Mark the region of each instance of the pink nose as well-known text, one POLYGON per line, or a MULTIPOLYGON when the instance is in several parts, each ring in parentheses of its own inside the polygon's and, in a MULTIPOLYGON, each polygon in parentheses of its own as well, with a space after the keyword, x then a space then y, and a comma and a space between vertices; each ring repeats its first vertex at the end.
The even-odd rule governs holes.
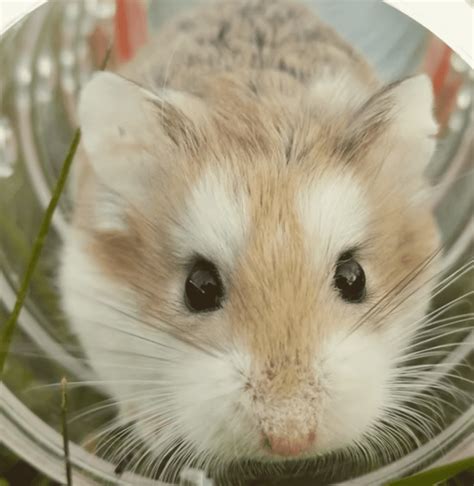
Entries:
POLYGON ((315 441, 315 433, 312 431, 301 437, 297 438, 292 437, 292 438, 278 436, 270 434, 266 436, 266 444, 274 454, 286 457, 292 457, 297 456, 309 450, 315 441))

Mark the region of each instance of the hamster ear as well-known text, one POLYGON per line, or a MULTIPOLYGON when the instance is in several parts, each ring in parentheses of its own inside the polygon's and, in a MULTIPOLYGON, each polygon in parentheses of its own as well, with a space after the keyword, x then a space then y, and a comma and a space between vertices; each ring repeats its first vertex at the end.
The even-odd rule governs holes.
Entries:
POLYGON ((78 112, 84 150, 93 169, 102 184, 120 195, 127 197, 143 192, 144 185, 154 171, 158 168, 166 170, 166 164, 170 163, 172 152, 185 147, 190 134, 204 111, 203 103, 192 95, 167 89, 154 93, 124 78, 109 72, 97 72, 85 86, 80 94, 78 112))
POLYGON ((423 158, 422 163, 424 167, 427 164, 433 153, 436 145, 435 138, 438 131, 438 126, 434 117, 434 100, 432 84, 430 78, 426 75, 422 74, 405 80, 393 87, 391 95, 394 103, 391 113, 392 121, 392 128, 395 136, 399 137, 400 141, 407 143, 409 146, 413 144, 421 150, 420 154, 423 158))
POLYGON ((435 150, 438 127, 434 117, 433 110, 434 99, 431 81, 427 75, 418 75, 387 86, 381 89, 361 106, 356 112, 349 130, 350 134, 349 143, 345 146, 351 148, 351 152, 356 153, 358 148, 361 153, 374 152, 378 153, 383 152, 384 165, 392 166, 408 175, 422 175, 435 150))

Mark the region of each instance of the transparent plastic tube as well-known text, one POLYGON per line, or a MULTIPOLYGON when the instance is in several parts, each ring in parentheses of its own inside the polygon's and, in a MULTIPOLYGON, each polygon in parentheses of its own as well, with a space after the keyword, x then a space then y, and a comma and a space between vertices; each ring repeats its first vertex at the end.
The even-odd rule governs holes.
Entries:
MULTIPOLYGON (((109 39, 117 34, 116 3, 110 0, 72 0, 67 2, 49 2, 31 14, 2 37, 0 43, 2 66, 0 113, 0 224, 0 311, 0 323, 12 308, 19 277, 22 273, 38 220, 47 204, 76 121, 75 104, 80 87, 97 67, 109 39)), ((438 79, 440 69, 436 60, 447 58, 447 72, 441 82, 439 101, 447 111, 441 146, 429 169, 429 175, 438 186, 435 209, 442 230, 446 248, 444 259, 447 274, 464 265, 472 272, 472 153, 473 149, 472 72, 461 60, 417 24, 380 2, 331 2, 306 0, 319 14, 368 56, 384 80, 390 81, 423 69, 438 79)), ((54 259, 44 258, 43 280, 33 285, 30 297, 20 317, 18 334, 0 391, 0 429, 4 445, 49 477, 64 482, 61 440, 57 425, 26 389, 19 377, 20 368, 28 378, 28 388, 47 382, 59 382, 63 373, 75 380, 88 380, 94 375, 81 359, 54 300, 54 259), (28 352, 47 357, 48 365, 41 368, 31 362, 28 352)), ((339 484, 377 484, 443 460, 443 457, 462 458, 473 454, 470 424, 474 409, 468 404, 460 404, 459 413, 453 417, 440 434, 397 461, 339 484)), ((126 472, 120 479, 114 473, 114 466, 87 452, 76 443, 71 446, 75 484, 158 484, 126 472)), ((154 33, 173 13, 204 1, 150 0, 143 3, 149 32, 154 33)), ((467 332, 456 348, 449 347, 437 365, 444 364, 438 376, 439 382, 452 372, 462 373, 461 364, 472 363, 472 332, 467 332)), ((64 198, 53 222, 48 246, 51 256, 60 243, 68 222, 68 201, 64 198)), ((207 480, 203 474, 188 473, 187 484, 205 484, 207 480)), ((466 277, 463 285, 455 290, 454 298, 472 290, 466 277)), ((51 404, 60 396, 53 393, 48 396, 51 404)), ((90 390, 91 398, 102 389, 90 390)))

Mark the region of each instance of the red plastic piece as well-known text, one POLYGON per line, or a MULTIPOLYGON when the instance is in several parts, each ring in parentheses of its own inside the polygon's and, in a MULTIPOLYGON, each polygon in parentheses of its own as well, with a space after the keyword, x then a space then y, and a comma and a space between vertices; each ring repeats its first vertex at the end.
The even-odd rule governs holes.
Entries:
POLYGON ((442 131, 446 126, 449 121, 450 116, 455 109, 456 97, 462 85, 462 76, 452 71, 450 64, 452 55, 452 50, 437 38, 433 36, 428 47, 424 64, 424 71, 429 75, 432 80, 436 103, 436 116, 442 131))
POLYGON ((145 43, 148 37, 148 30, 146 8, 142 0, 116 0, 116 11, 114 29, 115 27, 115 49, 118 62, 125 62, 132 58, 139 47, 145 43))
POLYGON ((426 56, 425 69, 432 79, 435 96, 439 95, 446 81, 450 71, 450 62, 452 53, 451 49, 435 37, 433 37, 428 48, 426 56))

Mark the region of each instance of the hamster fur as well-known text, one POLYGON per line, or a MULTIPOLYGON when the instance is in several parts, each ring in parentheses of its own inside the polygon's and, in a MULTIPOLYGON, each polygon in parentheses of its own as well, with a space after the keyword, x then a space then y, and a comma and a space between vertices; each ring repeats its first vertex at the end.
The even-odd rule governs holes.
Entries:
MULTIPOLYGON (((176 17, 118 73, 97 72, 82 90, 78 110, 83 137, 74 180, 74 212, 62 254, 60 285, 64 308, 92 366, 117 404, 122 422, 133 423, 133 437, 122 445, 123 454, 140 442, 146 445, 145 473, 150 475, 161 457, 177 446, 168 466, 192 460, 206 468, 242 459, 270 462, 311 457, 339 448, 362 447, 371 436, 394 441, 381 424, 396 415, 407 395, 399 390, 397 367, 422 323, 438 270, 439 238, 422 174, 435 148, 436 125, 432 113, 433 96, 429 79, 422 75, 384 86, 366 61, 310 10, 292 1, 247 0, 207 6, 176 17), (185 301, 185 283, 196 260, 213 263, 224 291, 221 306, 209 312, 191 312, 185 301), (357 302, 346 302, 335 285, 335 273, 342 254, 359 263, 366 277, 365 297, 357 302)), ((401 418, 409 429, 414 426, 409 417, 401 418)))

